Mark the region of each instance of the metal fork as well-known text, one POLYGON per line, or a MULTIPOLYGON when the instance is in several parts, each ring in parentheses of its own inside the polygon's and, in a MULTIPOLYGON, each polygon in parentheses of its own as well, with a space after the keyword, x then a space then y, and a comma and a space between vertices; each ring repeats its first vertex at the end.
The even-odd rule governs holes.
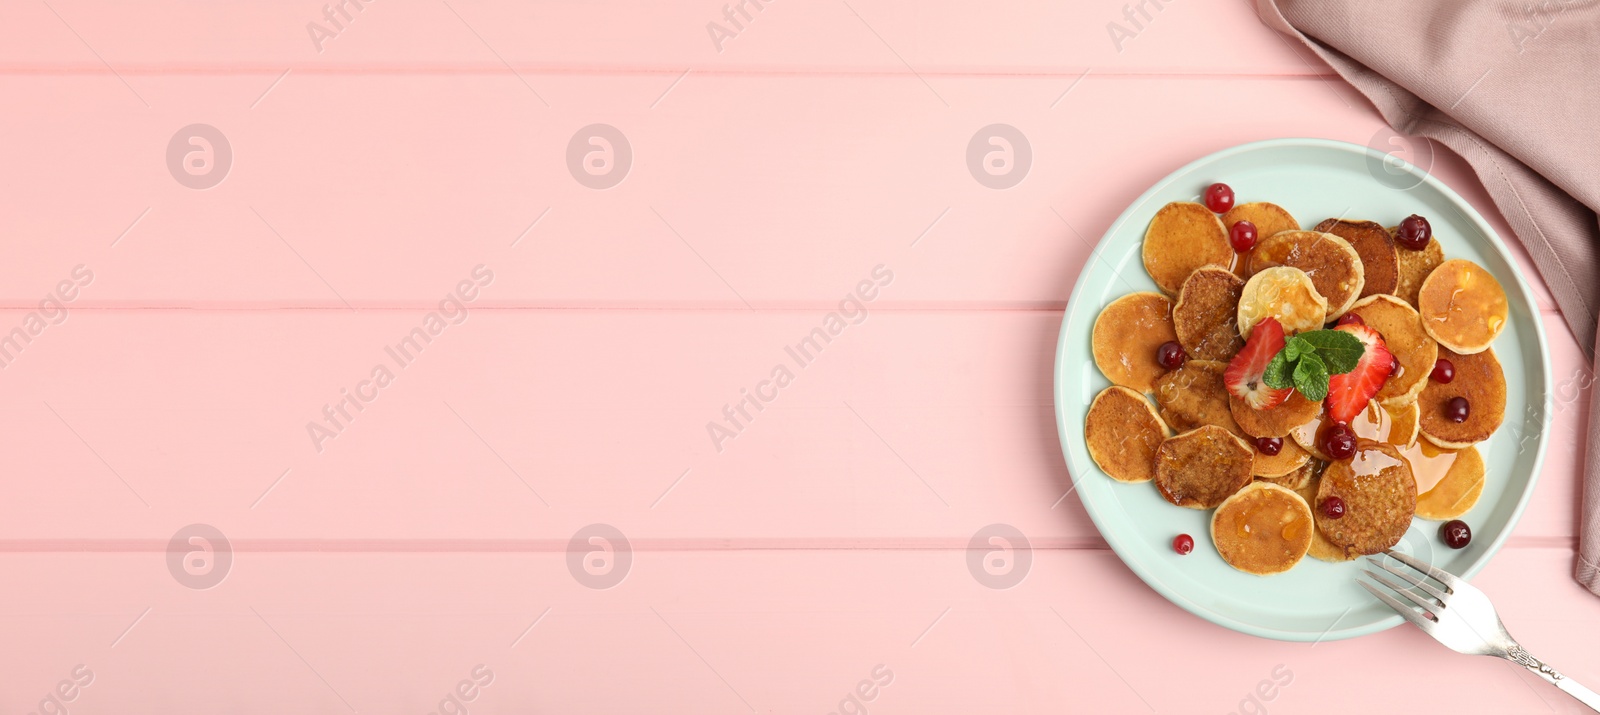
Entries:
POLYGON ((1464 654, 1496 656, 1523 667, 1600 713, 1600 696, 1529 654, 1508 633, 1490 600, 1483 592, 1458 577, 1405 554, 1389 550, 1386 554, 1421 574, 1387 564, 1380 558, 1368 558, 1369 562, 1406 581, 1410 586, 1402 586, 1381 573, 1369 569, 1366 574, 1408 600, 1408 604, 1358 578, 1359 584, 1413 624, 1449 648, 1464 654), (1442 589, 1429 583, 1430 578, 1441 585, 1442 589))

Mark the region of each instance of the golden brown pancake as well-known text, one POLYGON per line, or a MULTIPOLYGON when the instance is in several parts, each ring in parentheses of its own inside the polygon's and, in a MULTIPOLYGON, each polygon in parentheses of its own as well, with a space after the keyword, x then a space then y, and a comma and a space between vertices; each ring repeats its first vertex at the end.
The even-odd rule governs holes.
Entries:
POLYGON ((1308 400, 1295 389, 1285 402, 1275 407, 1263 410, 1256 409, 1236 396, 1229 394, 1231 416, 1244 434, 1254 437, 1287 437, 1292 430, 1305 424, 1316 418, 1322 409, 1321 403, 1308 400))
POLYGON ((1453 259, 1440 264, 1424 281, 1419 292, 1417 306, 1426 330, 1440 345, 1462 354, 1472 354, 1486 349, 1504 328, 1508 320, 1508 306, 1506 294, 1494 276, 1479 265, 1463 259, 1453 259))
MULTIPOLYGON (((1237 205, 1224 214, 1221 219, 1226 229, 1231 230, 1234 224, 1242 220, 1251 222, 1256 227, 1258 241, 1280 232, 1300 229, 1300 224, 1289 212, 1278 205, 1266 202, 1252 202, 1237 205)), ((1248 278, 1248 253, 1240 255, 1236 267, 1236 273, 1242 278, 1248 278)))
POLYGON ((1236 322, 1241 336, 1247 337, 1257 322, 1266 317, 1275 317, 1288 335, 1321 328, 1328 318, 1327 309, 1328 303, 1317 290, 1309 276, 1297 268, 1277 266, 1258 270, 1246 283, 1241 294, 1236 322))
MULTIPOLYGON (((1474 446, 1457 451, 1432 450, 1432 457, 1424 462, 1442 461, 1445 472, 1442 479, 1418 497, 1416 516, 1425 519, 1442 521, 1458 518, 1470 510, 1477 502, 1484 486, 1486 469, 1484 461, 1474 446)), ((1425 443, 1422 449, 1427 453, 1431 446, 1425 443)), ((1413 461, 1413 472, 1418 471, 1418 465, 1413 461)))
POLYGON ((1124 482, 1144 482, 1153 478, 1155 454, 1160 445, 1171 434, 1145 395, 1125 387, 1111 386, 1096 396, 1085 419, 1085 438, 1091 458, 1109 477, 1124 482))
POLYGON ((1330 462, 1321 477, 1317 498, 1318 504, 1332 495, 1344 500, 1345 512, 1340 519, 1330 519, 1319 509, 1315 511, 1316 524, 1329 541, 1348 555, 1364 555, 1378 553, 1398 543, 1410 526, 1416 507, 1416 483, 1409 465, 1393 445, 1358 438, 1356 453, 1348 460, 1330 462))
POLYGON ((1378 406, 1374 403, 1369 403, 1369 411, 1376 405, 1379 410, 1372 415, 1381 415, 1389 420, 1390 427, 1388 431, 1368 438, 1387 442, 1403 449, 1409 448, 1417 443, 1420 436, 1420 410, 1416 401, 1412 401, 1399 406, 1378 406))
POLYGON ((1388 295, 1373 295, 1358 301, 1349 312, 1360 316, 1367 325, 1377 331, 1383 338, 1385 345, 1399 362, 1400 370, 1389 377, 1375 397, 1381 403, 1388 405, 1401 405, 1414 401, 1416 395, 1424 388, 1438 356, 1438 345, 1423 328, 1420 316, 1411 306, 1398 298, 1388 295))
MULTIPOLYGON (((1358 558, 1329 541, 1319 528, 1314 530, 1311 544, 1308 550, 1308 555, 1319 560, 1329 562, 1345 562, 1358 558)), ((1316 501, 1321 481, 1320 473, 1312 477, 1303 487, 1296 489, 1297 494, 1307 501, 1308 506, 1313 510, 1315 520, 1318 507, 1316 501)))
POLYGON ((1317 291, 1326 301, 1327 312, 1326 319, 1333 320, 1343 314, 1360 296, 1364 283, 1364 270, 1360 256, 1352 246, 1344 239, 1332 234, 1315 231, 1285 231, 1263 239, 1250 253, 1249 267, 1252 275, 1273 266, 1286 266, 1300 269, 1308 275, 1317 291))
POLYGON ((1096 365, 1112 383, 1143 392, 1150 392, 1155 379, 1167 371, 1157 361, 1157 350, 1162 343, 1177 340, 1171 319, 1171 302, 1166 296, 1152 292, 1138 292, 1121 297, 1106 306, 1097 318, 1092 330, 1091 343, 1096 365))
POLYGON ((1216 425, 1236 434, 1241 431, 1232 418, 1228 401, 1229 396, 1222 379, 1227 364, 1214 361, 1188 360, 1181 366, 1158 379, 1155 385, 1155 399, 1159 406, 1162 419, 1175 430, 1186 431, 1204 425, 1216 425))
POLYGON ((1298 489, 1313 477, 1320 468, 1312 456, 1292 440, 1284 438, 1282 448, 1277 456, 1267 456, 1257 450, 1253 464, 1255 478, 1293 489, 1298 489))
POLYGON ((1349 221, 1329 218, 1317 225, 1314 230, 1333 234, 1346 240, 1360 257, 1363 269, 1363 286, 1359 294, 1362 298, 1377 294, 1393 294, 1398 286, 1399 280, 1398 250, 1392 237, 1382 225, 1372 221, 1349 221))
MULTIPOLYGON (((1431 238, 1427 246, 1421 250, 1408 249, 1396 242, 1399 271, 1399 279, 1395 294, 1413 306, 1417 306, 1419 292, 1423 282, 1444 259, 1442 247, 1437 239, 1431 238)), ((1389 227, 1387 231, 1393 240, 1398 231, 1398 227, 1389 227)))
POLYGON ((1172 311, 1174 327, 1180 343, 1190 359, 1229 361, 1244 344, 1235 325, 1238 303, 1245 282, 1230 271, 1219 266, 1203 266, 1194 271, 1184 282, 1172 311))
POLYGON ((1458 354, 1441 344, 1438 357, 1452 361, 1455 369, 1454 379, 1446 384, 1429 380, 1417 399, 1420 416, 1420 429, 1422 436, 1437 445, 1449 449, 1461 449, 1487 439, 1503 423, 1507 393, 1507 383, 1493 349, 1470 355, 1458 354), (1466 398, 1469 407, 1467 420, 1459 423, 1449 421, 1444 417, 1446 405, 1456 396, 1466 398))
POLYGON ((1211 529, 1214 542, 1224 561, 1238 570, 1257 575, 1269 575, 1289 570, 1304 557, 1310 545, 1315 527, 1310 509, 1303 499, 1292 490, 1266 482, 1256 482, 1246 486, 1226 499, 1213 514, 1211 529))
POLYGON ((1154 480, 1162 496, 1173 504, 1189 508, 1208 509, 1219 505, 1228 497, 1251 482, 1252 449, 1240 438, 1220 427, 1206 425, 1166 439, 1158 449, 1154 480))
POLYGON ((1231 269, 1235 258, 1226 230, 1217 215, 1201 204, 1190 202, 1172 202, 1158 211, 1147 229, 1142 248, 1143 262, 1148 273, 1160 288, 1168 294, 1176 294, 1189 274, 1203 265, 1214 264, 1231 269))
POLYGON ((1253 461, 1252 472, 1254 476, 1266 479, 1282 486, 1289 486, 1300 483, 1306 478, 1296 475, 1308 467, 1312 456, 1291 439, 1284 438, 1281 449, 1277 455, 1267 455, 1256 449, 1253 461))

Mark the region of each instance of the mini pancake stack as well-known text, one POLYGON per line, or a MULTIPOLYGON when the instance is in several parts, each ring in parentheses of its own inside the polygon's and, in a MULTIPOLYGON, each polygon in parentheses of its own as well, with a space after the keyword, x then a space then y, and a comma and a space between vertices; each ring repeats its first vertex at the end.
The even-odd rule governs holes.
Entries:
POLYGON ((1200 203, 1174 202, 1155 212, 1142 245, 1143 264, 1160 292, 1131 293, 1105 305, 1091 332, 1093 360, 1111 384, 1092 401, 1085 422, 1085 440, 1094 463, 1117 482, 1153 482, 1164 499, 1180 507, 1212 510, 1211 533, 1218 554, 1237 570, 1260 575, 1283 573, 1308 554, 1324 561, 1343 561, 1391 548, 1417 519, 1448 520, 1467 514, 1482 493, 1486 469, 1475 444, 1489 438, 1505 419, 1506 381, 1491 345, 1509 320, 1506 294, 1487 269, 1462 259, 1447 260, 1430 231, 1425 246, 1378 222, 1332 218, 1307 231, 1285 208, 1266 202, 1241 203, 1220 216, 1200 203), (1332 421, 1323 404, 1292 390, 1288 400, 1262 410, 1229 391, 1222 375, 1258 323, 1271 316, 1287 335, 1321 329, 1344 316, 1375 330, 1394 360, 1394 368, 1363 412, 1347 424, 1357 438, 1353 456, 1333 461, 1319 446, 1319 435, 1332 421), (1243 252, 1236 252, 1228 234, 1242 220, 1256 226, 1258 239, 1243 252), (1345 508, 1336 517, 1318 506, 1336 496, 1345 508), (1444 379, 1436 369, 1449 361, 1454 379, 1444 379))

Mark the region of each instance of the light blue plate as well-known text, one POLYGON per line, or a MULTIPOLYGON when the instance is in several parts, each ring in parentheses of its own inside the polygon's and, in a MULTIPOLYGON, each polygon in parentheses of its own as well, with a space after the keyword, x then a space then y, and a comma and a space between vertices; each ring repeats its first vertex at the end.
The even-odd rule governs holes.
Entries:
POLYGON ((1451 550, 1438 541, 1438 523, 1417 519, 1398 548, 1468 578, 1480 570, 1505 540, 1530 497, 1544 456, 1552 392, 1548 351, 1537 305, 1500 238, 1467 201, 1419 168, 1363 146, 1319 139, 1279 139, 1246 144, 1206 156, 1169 175, 1133 202, 1109 229, 1080 274, 1067 307, 1058 346, 1055 375, 1056 412, 1066 463, 1088 512, 1113 551, 1146 583, 1177 605, 1218 625, 1260 637, 1297 641, 1335 640, 1369 634, 1400 624, 1403 620, 1355 584, 1361 561, 1331 565, 1308 557, 1287 573, 1262 578, 1237 571, 1220 559, 1209 537, 1210 511, 1183 509, 1167 503, 1151 483, 1125 484, 1109 479, 1088 457, 1082 425, 1091 399, 1110 384, 1092 363, 1090 328, 1104 305, 1129 292, 1158 290, 1142 267, 1141 240, 1153 213, 1170 201, 1195 201, 1204 187, 1219 180, 1232 186, 1239 202, 1268 201, 1282 205, 1308 228, 1329 217, 1376 221, 1391 227, 1413 212, 1427 217, 1448 258, 1466 258, 1488 268, 1507 291, 1511 322, 1493 346, 1509 381, 1505 424, 1480 447, 1488 469, 1481 501, 1464 518, 1473 529, 1474 540, 1465 550, 1451 550), (1170 542, 1179 532, 1194 535, 1197 549, 1185 557, 1174 553, 1170 542))

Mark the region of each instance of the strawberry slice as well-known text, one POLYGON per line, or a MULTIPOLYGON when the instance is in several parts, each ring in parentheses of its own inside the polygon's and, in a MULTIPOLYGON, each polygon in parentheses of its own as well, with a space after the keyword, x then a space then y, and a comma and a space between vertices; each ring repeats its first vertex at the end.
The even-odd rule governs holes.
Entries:
POLYGON ((1349 323, 1335 328, 1355 336, 1364 344, 1365 349, 1355 368, 1347 373, 1332 375, 1329 379, 1329 391, 1324 403, 1328 415, 1335 421, 1349 423, 1367 408, 1369 401, 1376 395, 1395 368, 1395 360, 1378 332, 1363 324, 1349 323))
POLYGON ((1286 340, 1282 326, 1275 317, 1265 317, 1255 324, 1244 346, 1230 361, 1224 373, 1224 383, 1227 390, 1254 409, 1260 410, 1273 408, 1285 402, 1291 395, 1293 388, 1271 388, 1262 381, 1262 376, 1269 362, 1284 348, 1286 340))

